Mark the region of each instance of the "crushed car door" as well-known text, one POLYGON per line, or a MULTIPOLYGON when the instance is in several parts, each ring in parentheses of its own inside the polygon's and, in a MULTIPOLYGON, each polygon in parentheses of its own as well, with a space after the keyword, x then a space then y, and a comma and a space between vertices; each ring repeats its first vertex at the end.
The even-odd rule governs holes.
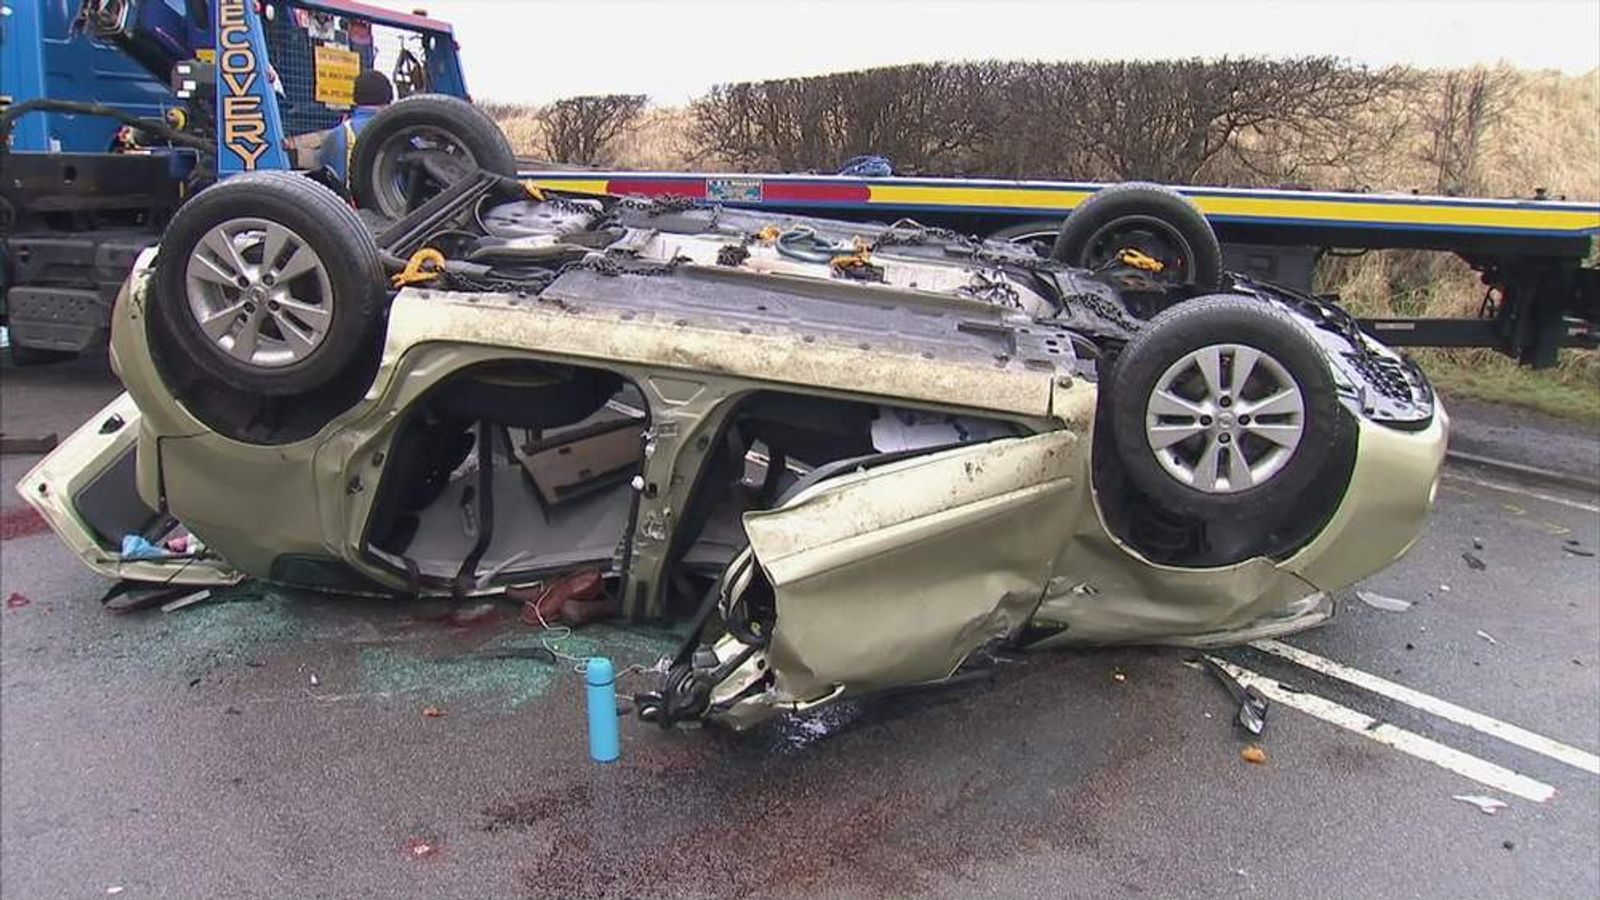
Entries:
MULTIPOLYGON (((747 513, 744 522, 754 559, 772 596, 770 634, 755 666, 772 674, 759 693, 746 684, 713 687, 713 717, 719 699, 728 719, 746 724, 776 710, 800 708, 849 693, 941 680, 951 675, 974 650, 1019 632, 1040 602, 1065 536, 1083 507, 1087 489, 1087 442, 1068 429, 1020 438, 1002 439, 935 452, 869 469, 851 471, 815 484, 773 510, 747 513)), ((747 556, 730 566, 726 585, 752 584, 739 570, 747 556)), ((738 604, 737 587, 726 602, 738 604)))
POLYGON ((17 489, 73 551, 95 572, 112 578, 180 585, 214 586, 234 584, 243 577, 220 560, 200 552, 171 553, 161 549, 147 549, 140 559, 122 554, 123 539, 131 535, 156 543, 176 524, 143 501, 137 485, 140 414, 130 395, 124 393, 101 410, 42 460, 18 483, 17 489))

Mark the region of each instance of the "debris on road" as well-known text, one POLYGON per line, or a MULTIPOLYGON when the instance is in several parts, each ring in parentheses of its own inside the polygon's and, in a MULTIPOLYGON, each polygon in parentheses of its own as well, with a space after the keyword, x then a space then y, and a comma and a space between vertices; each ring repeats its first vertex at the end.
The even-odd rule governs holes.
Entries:
POLYGON ((320 679, 315 673, 311 673, 309 680, 310 686, 315 687, 320 686, 320 679))
POLYGON ((1485 562, 1473 553, 1463 551, 1461 556, 1471 570, 1478 571, 1484 571, 1487 567, 1485 562))
POLYGON ((422 711, 422 716, 430 718, 440 718, 446 716, 446 711, 440 708, 433 706, 427 706, 422 711))
POLYGON ((480 624, 492 624, 498 620, 499 608, 493 603, 485 602, 477 604, 456 608, 443 617, 446 623, 456 626, 468 626, 480 624))
POLYGON ((6 598, 6 609, 16 609, 27 606, 31 603, 31 599, 25 595, 17 592, 13 592, 6 598))
POLYGON ((1114 670, 1111 677, 1115 682, 1122 683, 1127 680, 1126 674, 1119 669, 1118 670, 1114 670))
POLYGON ((1451 589, 1449 585, 1441 583, 1439 586, 1439 590, 1442 592, 1450 592, 1451 589))
POLYGON ((1412 607, 1413 601, 1396 598, 1369 591, 1357 590, 1356 597, 1361 601, 1372 608, 1388 612, 1405 612, 1412 607))
POLYGON ((615 614, 618 610, 616 602, 605 593, 603 580, 596 569, 584 569, 558 578, 548 583, 508 590, 507 597, 523 603, 522 621, 529 625, 547 627, 550 622, 562 621, 575 626, 580 626, 596 619, 615 614))
POLYGON ((1263 764, 1267 762, 1268 757, 1266 751, 1258 745, 1251 745, 1244 748, 1241 752, 1241 758, 1248 763, 1257 764, 1263 764))
POLYGON ((412 838, 407 840, 405 847, 409 856, 419 859, 435 855, 441 850, 441 845, 438 841, 422 838, 412 838))
POLYGON ((1470 804, 1476 807, 1485 814, 1493 815, 1500 809, 1505 808, 1508 804, 1498 799, 1482 795, 1454 795, 1452 799, 1470 804))
POLYGON ((1476 631, 1476 635, 1480 638, 1486 641, 1492 645, 1497 645, 1498 641, 1490 634, 1480 629, 1476 631))
POLYGON ((212 595, 210 589, 204 589, 172 600, 161 605, 162 612, 169 613, 191 606, 209 599, 212 595))
POLYGON ((1484 543, 1480 537, 1474 536, 1472 539, 1473 549, 1480 550, 1484 549, 1484 543))
POLYGON ((114 885, 106 888, 105 893, 108 895, 116 895, 121 893, 124 891, 124 887, 119 885, 114 885))
POLYGON ((1576 556, 1590 558, 1595 557, 1596 553, 1595 551, 1584 548, 1578 540, 1572 539, 1568 539, 1564 541, 1562 549, 1567 553, 1576 556))
POLYGON ((1239 705, 1239 710, 1235 721, 1253 735, 1259 735, 1263 732, 1268 711, 1268 704, 1265 697, 1254 687, 1245 687, 1230 673, 1224 669, 1210 656, 1203 656, 1202 660, 1209 671, 1224 686, 1239 705))

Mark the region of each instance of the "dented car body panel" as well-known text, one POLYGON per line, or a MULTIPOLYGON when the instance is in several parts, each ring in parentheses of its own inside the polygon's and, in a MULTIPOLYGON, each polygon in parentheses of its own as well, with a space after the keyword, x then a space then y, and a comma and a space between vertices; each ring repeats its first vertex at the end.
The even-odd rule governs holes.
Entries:
POLYGON ((861 693, 946 680, 987 649, 1138 642, 1209 646, 1283 634, 1327 620, 1337 591, 1398 558, 1423 530, 1443 460, 1447 420, 1416 372, 1401 381, 1429 399, 1428 415, 1398 426, 1381 420, 1387 400, 1335 365, 1359 340, 1308 313, 1296 313, 1327 347, 1344 411, 1353 419, 1346 482, 1321 487, 1327 505, 1290 540, 1162 559, 1128 520, 1125 483, 1103 445, 1103 385, 1068 324, 927 288, 930 281, 871 284, 807 278, 798 263, 722 271, 708 250, 678 242, 652 251, 670 259, 708 257, 664 272, 621 275, 574 266, 535 295, 406 288, 393 297, 380 356, 363 394, 301 437, 253 443, 196 415, 206 397, 173 389, 146 335, 152 254, 142 256, 114 311, 113 350, 127 392, 23 479, 21 490, 89 566, 110 577, 220 585, 246 577, 334 592, 398 596, 491 594, 586 567, 606 576, 625 618, 688 617, 702 595, 715 613, 673 667, 683 704, 660 721, 704 718, 738 727, 861 693), (119 460, 147 510, 181 522, 209 548, 204 558, 127 561, 79 508, 83 488, 119 460), (562 397, 562 390, 595 398, 547 419, 482 397, 562 397), (110 434, 97 430, 113 414, 124 422, 110 434))
POLYGON ((1033 616, 1050 577, 1062 534, 1071 525, 1084 490, 1078 475, 1083 444, 1072 431, 1060 430, 1025 438, 1005 439, 916 458, 821 483, 776 510, 745 515, 752 552, 776 594, 777 616, 766 656, 777 675, 776 692, 795 700, 812 699, 843 684, 857 690, 934 681, 949 676, 974 649, 1019 632, 1033 616))

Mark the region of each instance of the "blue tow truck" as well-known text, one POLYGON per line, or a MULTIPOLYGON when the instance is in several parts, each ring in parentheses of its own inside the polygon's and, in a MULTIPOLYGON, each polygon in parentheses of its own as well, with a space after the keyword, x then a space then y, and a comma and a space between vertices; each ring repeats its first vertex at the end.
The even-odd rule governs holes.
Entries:
POLYGON ((391 80, 397 98, 427 92, 467 97, 452 28, 437 19, 340 0, 0 0, 0 232, 0 322, 9 328, 8 352, 19 365, 45 361, 104 346, 112 301, 139 251, 157 242, 168 219, 186 198, 235 172, 262 169, 316 169, 316 139, 347 115, 355 76, 376 69, 391 80))

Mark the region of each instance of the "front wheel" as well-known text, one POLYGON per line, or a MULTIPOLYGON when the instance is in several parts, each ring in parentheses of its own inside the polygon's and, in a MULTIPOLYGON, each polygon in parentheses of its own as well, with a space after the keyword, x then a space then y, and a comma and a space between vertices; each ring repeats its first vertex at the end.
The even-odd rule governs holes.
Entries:
POLYGON ((1195 299, 1158 314, 1121 353, 1109 383, 1113 438, 1118 455, 1133 483, 1160 506, 1201 519, 1226 518, 1293 501, 1328 470, 1350 427, 1349 416, 1339 402, 1330 369, 1316 340, 1284 312, 1258 299, 1223 295, 1195 299))
POLYGON ((326 387, 375 348, 387 295, 377 244, 356 215, 335 193, 303 177, 278 171, 238 175, 201 192, 177 212, 162 239, 156 267, 151 328, 160 330, 160 342, 179 351, 182 358, 225 387, 252 394, 279 396, 309 393, 326 387))

